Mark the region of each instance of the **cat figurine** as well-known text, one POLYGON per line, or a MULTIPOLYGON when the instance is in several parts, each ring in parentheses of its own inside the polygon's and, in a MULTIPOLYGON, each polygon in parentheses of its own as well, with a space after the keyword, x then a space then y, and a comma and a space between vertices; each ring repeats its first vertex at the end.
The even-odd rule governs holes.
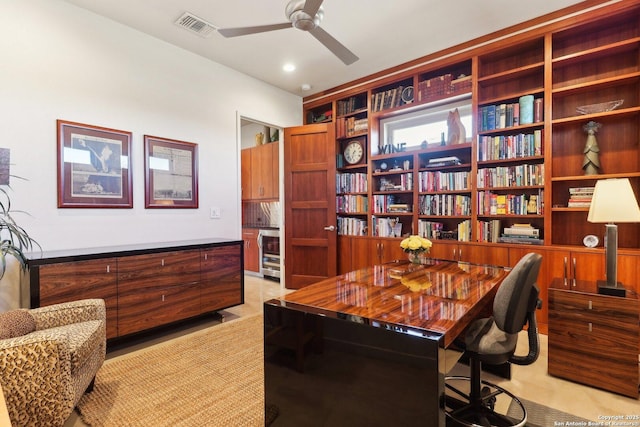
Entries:
POLYGON ((458 109, 457 108, 448 113, 447 123, 448 131, 447 145, 458 144, 466 142, 466 131, 464 126, 461 121, 458 109))

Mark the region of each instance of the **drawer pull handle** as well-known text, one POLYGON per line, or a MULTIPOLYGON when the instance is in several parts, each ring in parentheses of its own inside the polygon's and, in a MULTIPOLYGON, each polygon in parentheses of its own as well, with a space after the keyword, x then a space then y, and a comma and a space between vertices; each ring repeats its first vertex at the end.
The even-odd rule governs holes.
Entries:
POLYGON ((593 309, 592 301, 590 300, 589 299, 588 305, 588 309, 591 310, 593 309))
POLYGON ((165 264, 165 260, 163 258, 161 261, 161 266, 165 267, 164 266, 165 264))
POLYGON ((106 267, 106 273, 110 273, 110 267, 108 264, 106 267))
POLYGON ((589 332, 592 332, 592 323, 588 323, 588 326, 589 332))
POLYGON ((162 302, 166 301, 165 300, 165 296, 163 293, 162 298, 162 302))

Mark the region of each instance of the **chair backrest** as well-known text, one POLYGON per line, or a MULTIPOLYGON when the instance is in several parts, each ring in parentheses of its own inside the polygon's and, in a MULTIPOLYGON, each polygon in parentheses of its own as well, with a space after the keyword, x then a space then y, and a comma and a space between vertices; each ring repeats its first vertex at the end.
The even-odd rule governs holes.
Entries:
POLYGON ((493 315, 496 326, 506 333, 515 334, 521 331, 526 323, 530 312, 535 312, 538 293, 536 283, 542 258, 541 254, 529 253, 522 257, 501 284, 495 296, 493 307, 493 315))

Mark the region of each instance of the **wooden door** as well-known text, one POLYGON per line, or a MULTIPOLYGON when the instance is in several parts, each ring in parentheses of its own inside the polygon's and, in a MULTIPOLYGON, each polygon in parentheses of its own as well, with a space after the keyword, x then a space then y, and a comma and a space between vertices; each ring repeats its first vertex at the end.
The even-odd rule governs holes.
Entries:
POLYGON ((335 165, 336 151, 334 124, 326 123, 289 128, 285 128, 284 149, 284 219, 285 241, 285 288, 297 289, 326 278, 335 276, 337 272, 337 236, 335 206, 335 165))

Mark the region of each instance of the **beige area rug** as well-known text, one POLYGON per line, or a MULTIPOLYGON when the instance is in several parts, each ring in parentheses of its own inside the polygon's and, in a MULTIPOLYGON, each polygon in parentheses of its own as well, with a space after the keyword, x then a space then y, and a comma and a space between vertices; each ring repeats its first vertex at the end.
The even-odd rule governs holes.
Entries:
POLYGON ((98 373, 94 390, 83 397, 78 406, 83 421, 93 427, 178 426, 264 426, 264 405, 263 322, 261 314, 227 322, 127 355, 106 361, 98 373))

